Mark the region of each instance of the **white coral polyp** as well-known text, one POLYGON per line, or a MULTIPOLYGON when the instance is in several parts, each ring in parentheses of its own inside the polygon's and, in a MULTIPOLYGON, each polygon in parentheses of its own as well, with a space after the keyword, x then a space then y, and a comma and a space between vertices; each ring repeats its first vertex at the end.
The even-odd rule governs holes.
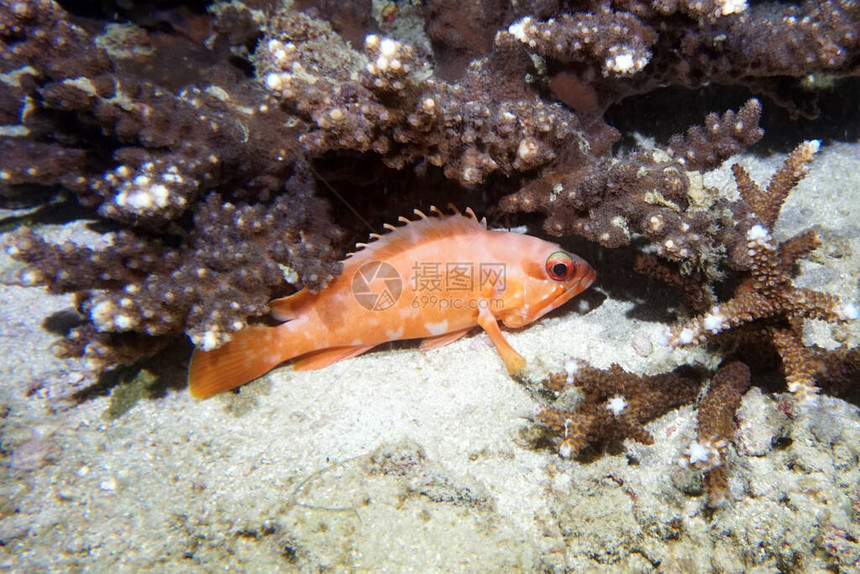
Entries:
POLYGON ((607 71, 622 75, 628 75, 636 73, 642 70, 648 63, 650 59, 650 53, 646 52, 646 56, 637 55, 636 51, 626 46, 614 46, 609 49, 609 56, 605 59, 604 67, 607 71))
POLYGON ((525 27, 533 21, 530 17, 526 17, 521 20, 510 25, 508 29, 508 32, 521 42, 526 43, 528 42, 528 38, 526 32, 525 27))
POLYGON ((694 439, 683 453, 682 465, 689 468, 695 468, 703 471, 707 471, 722 465, 722 459, 719 448, 720 440, 715 444, 708 440, 700 442, 694 439))
POLYGON ((695 339, 694 333, 690 328, 685 328, 678 333, 677 339, 680 344, 684 345, 688 345, 693 343, 695 339))
POLYGON ((520 141, 517 151, 517 156, 526 163, 534 159, 537 155, 539 148, 538 143, 532 138, 525 138, 520 141))
POLYGON ((620 416, 623 412, 628 404, 627 400, 622 396, 618 395, 609 399, 604 407, 609 411, 615 416, 620 416))
POLYGON ((723 0, 719 4, 719 15, 724 16, 744 12, 748 6, 746 0, 723 0))
POLYGON ((712 311, 704 316, 703 321, 703 327, 708 331, 713 334, 720 332, 723 328, 725 321, 725 317, 720 314, 719 307, 715 307, 712 311))
POLYGON ((124 313, 119 313, 121 314, 116 315, 114 321, 117 330, 122 331, 126 331, 132 329, 136 324, 136 322, 131 316, 124 313))
POLYGON ((572 445, 567 442, 562 442, 558 448, 559 455, 563 458, 570 458, 573 453, 572 445))
POLYGON ((852 321, 860 318, 860 311, 855 304, 853 302, 840 305, 833 310, 840 320, 845 321, 852 321))
POLYGON ((114 314, 118 311, 118 307, 111 301, 106 299, 99 302, 92 306, 89 312, 90 318, 95 326, 101 331, 111 330, 113 326, 113 320, 114 314))
MULTIPOLYGON (((91 320, 98 330, 102 332, 123 331, 127 331, 136 327, 139 323, 139 319, 123 310, 113 301, 109 299, 104 299, 91 306, 89 313, 91 320)), ((132 305, 126 305, 127 309, 133 307, 133 302, 132 305)))
POLYGON ((769 232, 765 229, 762 225, 756 224, 749 229, 747 233, 747 240, 755 242, 760 242, 768 240, 770 236, 769 232))
POLYGON ((564 369, 567 376, 565 381, 569 384, 573 384, 575 373, 580 369, 580 363, 576 359, 570 358, 564 361, 564 369))
POLYGON ((386 38, 379 43, 379 50, 382 56, 384 56, 390 59, 394 57, 398 53, 400 49, 400 44, 393 40, 386 38))
POLYGON ((211 351, 223 344, 227 342, 232 338, 230 334, 224 332, 218 325, 210 325, 205 332, 201 335, 192 336, 192 341, 201 351, 211 351))

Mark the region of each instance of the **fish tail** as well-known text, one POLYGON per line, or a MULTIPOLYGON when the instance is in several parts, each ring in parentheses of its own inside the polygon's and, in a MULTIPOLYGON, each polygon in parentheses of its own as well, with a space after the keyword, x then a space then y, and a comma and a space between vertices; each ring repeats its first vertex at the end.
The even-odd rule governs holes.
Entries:
POLYGON ((274 327, 248 327, 234 334, 230 341, 218 348, 210 351, 195 350, 190 361, 188 382, 191 395, 202 400, 218 393, 238 387, 266 373, 291 356, 285 356, 284 350, 285 325, 274 327))

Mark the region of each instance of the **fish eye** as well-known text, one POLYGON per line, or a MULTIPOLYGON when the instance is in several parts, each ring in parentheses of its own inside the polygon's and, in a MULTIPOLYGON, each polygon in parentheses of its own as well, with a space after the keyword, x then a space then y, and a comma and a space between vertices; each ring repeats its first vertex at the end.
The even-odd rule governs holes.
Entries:
POLYGON ((546 272, 551 279, 558 281, 564 281, 568 279, 572 276, 575 269, 575 265, 571 256, 563 251, 558 251, 549 256, 546 261, 546 272))

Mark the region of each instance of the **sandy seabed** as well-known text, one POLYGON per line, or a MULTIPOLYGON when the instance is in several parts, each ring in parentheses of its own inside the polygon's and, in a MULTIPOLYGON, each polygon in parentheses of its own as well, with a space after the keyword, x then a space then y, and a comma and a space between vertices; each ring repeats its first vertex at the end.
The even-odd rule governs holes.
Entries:
MULTIPOLYGON (((44 318, 71 307, 71 298, 48 296, 42 289, 0 285, 0 424, 3 478, 0 487, 0 569, 21 572, 53 571, 154 572, 374 570, 379 571, 622 571, 747 572, 860 570, 860 416, 856 405, 829 397, 790 420, 776 406, 787 397, 753 387, 743 399, 729 472, 732 502, 724 509, 708 510, 699 475, 678 465, 679 455, 695 436, 695 408, 680 408, 649 424, 654 446, 625 442, 624 451, 587 462, 564 460, 550 449, 536 449, 524 439, 535 400, 525 386, 509 378, 487 337, 481 332, 443 348, 421 353, 415 345, 396 345, 310 373, 281 368, 234 393, 199 402, 187 395, 180 366, 163 365, 160 397, 151 397, 146 375, 76 404, 67 397, 93 383, 77 364, 56 360, 48 350, 56 336, 43 328, 44 318)), ((529 360, 527 375, 537 381, 572 357, 603 367, 614 362, 631 371, 654 373, 688 362, 713 367, 719 358, 701 349, 670 351, 655 344, 667 324, 647 319, 654 298, 616 297, 599 282, 610 261, 591 261, 599 276, 593 291, 529 328, 507 335, 511 344, 529 360)), ((796 283, 860 302, 860 145, 824 144, 807 177, 789 197, 775 233, 778 240, 811 226, 819 230, 825 245, 803 264, 796 283)), ((836 337, 851 347, 860 343, 860 322, 844 326, 810 322, 806 341, 832 347, 836 337)), ((736 157, 758 182, 766 182, 785 157, 736 157)), ((39 229, 51 238, 80 237, 83 226, 72 224, 39 229)), ((730 160, 706 182, 731 192, 730 160)), ((10 279, 16 266, 3 255, 0 277, 10 279)))

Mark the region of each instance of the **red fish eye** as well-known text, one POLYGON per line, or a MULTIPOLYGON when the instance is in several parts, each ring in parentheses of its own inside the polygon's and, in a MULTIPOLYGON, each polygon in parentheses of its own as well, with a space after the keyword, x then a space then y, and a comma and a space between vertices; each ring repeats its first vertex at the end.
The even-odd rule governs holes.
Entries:
POLYGON ((574 273, 575 265, 570 255, 564 252, 558 251, 549 256, 546 262, 546 272, 551 279, 558 281, 563 281, 569 279, 574 273))

